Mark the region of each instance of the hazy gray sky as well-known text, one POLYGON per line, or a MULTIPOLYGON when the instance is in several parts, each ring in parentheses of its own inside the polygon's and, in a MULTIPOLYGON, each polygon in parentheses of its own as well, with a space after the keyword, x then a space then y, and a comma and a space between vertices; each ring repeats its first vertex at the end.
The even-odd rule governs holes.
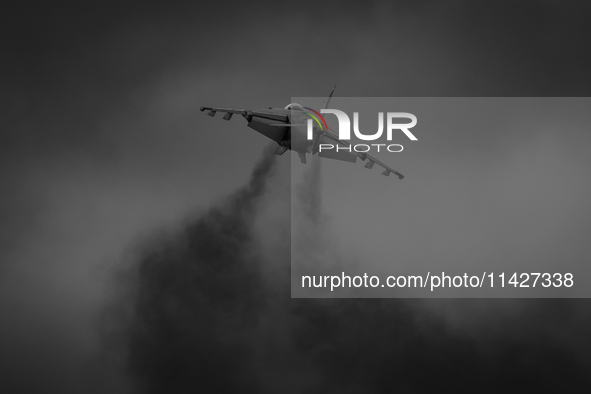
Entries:
MULTIPOLYGON (((236 119, 230 122, 209 118, 197 110, 200 105, 251 107, 285 106, 292 96, 325 96, 336 82, 339 96, 588 96, 591 88, 588 23, 589 5, 573 1, 570 6, 548 2, 498 2, 488 7, 468 2, 337 2, 278 4, 168 2, 164 4, 123 1, 86 4, 72 2, 15 4, 0 13, 4 59, 0 66, 2 92, 0 146, 0 174, 3 186, 0 201, 0 354, 1 384, 15 392, 48 391, 87 392, 89 382, 102 381, 107 367, 96 358, 102 346, 96 327, 106 298, 112 297, 112 271, 128 264, 139 241, 206 207, 245 182, 266 140, 236 119)), ((533 322, 543 321, 540 310, 555 314, 561 322, 540 329, 535 338, 544 338, 545 329, 554 336, 580 338, 572 326, 588 327, 587 303, 531 304, 524 303, 486 303, 520 327, 539 327, 525 323, 511 310, 528 310, 533 322), (571 313, 561 319, 560 310, 571 313)), ((450 302, 435 309, 445 312, 445 318, 465 328, 466 311, 481 310, 482 305, 450 302)), ((507 172, 515 165, 530 172, 534 163, 545 163, 549 140, 540 139, 532 146, 534 162, 519 163, 520 157, 508 156, 507 172)), ((414 183, 421 179, 410 166, 406 166, 408 178, 394 186, 408 193, 424 188, 414 183)), ((529 185, 540 194, 546 192, 545 182, 566 182, 536 172, 529 185)), ((477 136, 464 141, 478 160, 483 160, 477 136)), ((490 337, 517 342, 523 335, 500 330, 490 337)), ((566 224, 588 229, 588 217, 583 213, 566 224)), ((558 168, 584 168, 586 162, 575 159, 558 168)), ((381 193, 392 185, 379 179, 373 193, 381 193)), ((567 156, 571 145, 562 145, 554 160, 567 156)), ((358 168, 363 184, 374 181, 358 168)), ((448 185, 443 177, 431 179, 447 189, 448 185)), ((584 137, 575 151, 583 150, 588 142, 584 137)), ((441 151, 440 162, 453 161, 441 151)), ((578 352, 566 355, 578 360, 578 352)))

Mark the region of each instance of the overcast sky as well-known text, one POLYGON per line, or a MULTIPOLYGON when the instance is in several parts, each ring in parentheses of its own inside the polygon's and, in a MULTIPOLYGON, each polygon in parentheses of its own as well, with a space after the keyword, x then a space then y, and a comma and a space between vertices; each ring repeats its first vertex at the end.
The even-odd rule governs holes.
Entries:
MULTIPOLYGON (((104 383, 108 368, 97 358, 103 346, 97 327, 107 299, 113 298, 112 274, 130 264, 143 240, 175 226, 245 183, 267 140, 245 126, 241 118, 228 122, 199 113, 198 106, 213 105, 260 108, 285 106, 292 97, 323 97, 338 83, 337 95, 377 97, 588 96, 591 90, 588 9, 586 2, 497 2, 488 7, 469 2, 367 2, 223 3, 168 2, 163 4, 119 1, 84 4, 74 2, 17 4, 5 9, 0 16, 3 46, 0 166, 3 187, 0 196, 0 365, 0 383, 18 393, 41 388, 63 392, 86 392, 91 378, 103 382, 95 387, 118 386, 120 381, 104 383)), ((468 337, 518 344, 533 329, 535 338, 554 338, 574 371, 588 366, 582 334, 589 325, 587 300, 558 303, 554 301, 494 301, 476 305, 469 301, 440 301, 417 316, 430 320, 433 312, 468 337), (489 322, 495 329, 482 334, 482 327, 466 317, 484 315, 494 310, 498 319, 520 327, 518 332, 489 322), (546 312, 554 317, 550 324, 542 317, 546 312), (518 317, 522 313, 530 317, 531 324, 518 317)), ((589 137, 558 142, 550 131, 520 141, 535 162, 526 161, 500 144, 488 158, 494 161, 499 153, 508 155, 502 171, 509 172, 515 165, 530 174, 546 163, 545 151, 557 154, 550 158, 561 170, 534 174, 529 186, 549 204, 546 182, 560 182, 565 169, 582 176, 568 179, 570 186, 582 181, 588 161, 583 159, 589 137)), ((589 229, 589 213, 569 211, 585 204, 569 193, 566 227, 580 229, 579 238, 589 229)), ((425 190, 410 166, 408 178, 395 184, 397 189, 425 190)), ((482 159, 482 139, 475 136, 463 141, 478 162, 482 159)), ((370 178, 359 169, 364 186, 373 181, 380 192, 395 179, 370 178)), ((437 179, 447 198, 463 183, 445 183, 443 176, 437 179)), ((582 239, 564 238, 564 248, 582 239)), ((441 163, 453 160, 440 150, 441 163)), ((419 193, 405 197, 415 202, 419 193)), ((475 164, 471 176, 479 178, 475 164)))

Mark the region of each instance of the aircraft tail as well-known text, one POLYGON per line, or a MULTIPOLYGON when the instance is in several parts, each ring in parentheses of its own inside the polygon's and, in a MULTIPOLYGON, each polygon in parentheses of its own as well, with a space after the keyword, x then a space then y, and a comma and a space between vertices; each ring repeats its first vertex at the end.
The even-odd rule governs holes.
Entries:
POLYGON ((330 94, 327 99, 323 104, 323 109, 329 108, 328 107, 329 103, 333 95, 336 88, 336 84, 335 84, 330 94))

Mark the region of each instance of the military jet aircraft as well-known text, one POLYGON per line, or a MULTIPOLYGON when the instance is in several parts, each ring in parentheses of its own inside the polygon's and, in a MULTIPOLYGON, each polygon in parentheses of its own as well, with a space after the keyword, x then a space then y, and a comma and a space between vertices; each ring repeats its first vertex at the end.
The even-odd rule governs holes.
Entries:
MULTIPOLYGON (((371 169, 375 163, 384 168, 383 175, 387 176, 391 173, 397 175, 399 179, 403 179, 403 175, 365 152, 355 152, 350 149, 350 144, 338 138, 338 134, 328 128, 325 123, 324 127, 312 113, 319 114, 311 109, 303 107, 296 103, 292 103, 283 108, 275 108, 271 107, 267 110, 252 110, 235 108, 215 107, 200 107, 201 111, 208 110, 208 115, 213 117, 218 112, 226 113, 222 118, 229 121, 235 113, 244 117, 248 122, 247 126, 255 130, 279 144, 274 154, 281 155, 290 149, 297 152, 302 163, 306 164, 306 154, 317 155, 322 157, 355 163, 358 157, 363 161, 368 160, 364 167, 371 169), (319 145, 324 143, 340 146, 343 150, 321 150, 319 145), (314 136, 310 141, 307 136, 308 121, 312 122, 311 117, 316 119, 316 123, 312 123, 314 136)), ((327 108, 336 88, 336 84, 324 104, 323 108, 327 108)))

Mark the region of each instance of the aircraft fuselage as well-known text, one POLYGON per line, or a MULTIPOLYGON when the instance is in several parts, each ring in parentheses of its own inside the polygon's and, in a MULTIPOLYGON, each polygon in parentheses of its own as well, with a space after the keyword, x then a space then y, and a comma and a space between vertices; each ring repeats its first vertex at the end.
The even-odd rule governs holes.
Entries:
MULTIPOLYGON (((248 114, 245 116, 248 122, 247 126, 273 140, 285 148, 293 150, 299 153, 311 153, 313 141, 307 140, 307 120, 311 118, 302 111, 274 108, 264 110, 268 115, 262 117, 254 115, 250 116, 248 114), (276 114, 282 117, 287 116, 290 124, 282 125, 277 120, 270 119, 272 114, 276 114)), ((322 132, 317 124, 313 123, 313 130, 315 134, 322 132)))

